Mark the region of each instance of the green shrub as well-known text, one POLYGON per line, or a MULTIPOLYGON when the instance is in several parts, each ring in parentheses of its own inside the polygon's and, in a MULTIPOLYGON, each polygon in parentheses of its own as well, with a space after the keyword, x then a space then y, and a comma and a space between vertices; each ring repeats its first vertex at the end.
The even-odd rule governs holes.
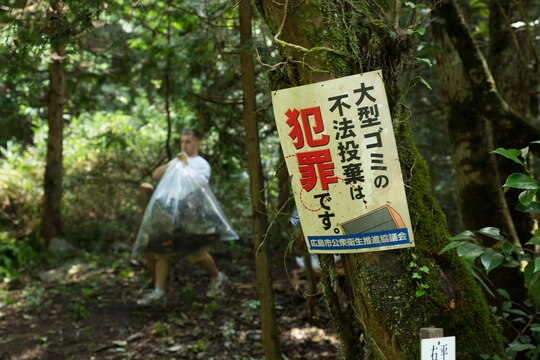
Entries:
MULTIPOLYGON (((514 244, 502 236, 499 229, 492 227, 487 227, 474 232, 467 230, 450 238, 450 243, 444 247, 441 253, 456 249, 458 256, 462 257, 470 270, 487 292, 493 295, 495 290, 503 300, 500 309, 493 307, 493 313, 496 320, 514 331, 515 335, 510 339, 506 339, 506 353, 510 359, 516 359, 525 356, 530 359, 540 359, 540 254, 537 249, 540 244, 540 230, 536 229, 534 235, 526 244, 529 248, 514 244), (523 266, 524 284, 528 291, 529 298, 521 302, 516 302, 505 288, 492 289, 487 275, 496 268, 517 268, 523 266), (479 236, 490 241, 480 241, 479 236)), ((516 209, 531 214, 537 218, 540 213, 540 203, 537 197, 540 184, 529 170, 527 162, 528 149, 509 149, 499 148, 492 152, 507 158, 523 167, 523 172, 509 175, 503 187, 505 192, 511 188, 520 190, 519 199, 516 209)), ((484 359, 490 359, 490 355, 480 355, 484 359)), ((539 144, 540 140, 532 143, 539 144)))

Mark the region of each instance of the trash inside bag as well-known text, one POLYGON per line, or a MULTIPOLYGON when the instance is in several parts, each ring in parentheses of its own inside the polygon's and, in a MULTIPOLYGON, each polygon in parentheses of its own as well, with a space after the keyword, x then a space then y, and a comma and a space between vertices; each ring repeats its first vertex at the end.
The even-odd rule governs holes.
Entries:
POLYGON ((191 168, 178 157, 169 162, 167 169, 154 192, 146 208, 138 234, 132 252, 134 256, 149 255, 167 255, 180 254, 185 255, 222 240, 239 240, 238 236, 230 224, 217 200, 206 182, 191 168))

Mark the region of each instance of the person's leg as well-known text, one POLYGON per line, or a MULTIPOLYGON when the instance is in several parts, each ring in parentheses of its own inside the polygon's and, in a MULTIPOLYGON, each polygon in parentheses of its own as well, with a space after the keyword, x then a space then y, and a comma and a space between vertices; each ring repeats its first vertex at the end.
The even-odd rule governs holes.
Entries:
POLYGON ((213 279, 218 277, 219 275, 219 271, 212 256, 207 252, 206 252, 205 256, 196 262, 194 264, 198 266, 207 272, 213 279))
POLYGON ((155 272, 156 260, 154 256, 147 256, 146 259, 146 265, 149 277, 152 281, 152 284, 155 284, 155 272))
POLYGON ((158 256, 160 257, 156 257, 155 264, 155 288, 161 290, 164 292, 166 291, 168 275, 170 267, 170 263, 168 258, 163 256, 158 256))
POLYGON ((158 256, 151 258, 147 258, 148 261, 147 264, 149 271, 153 273, 154 290, 148 293, 139 300, 137 302, 138 305, 151 305, 165 300, 165 292, 167 287, 168 271, 169 273, 170 263, 169 258, 165 256, 158 256))
POLYGON ((210 297, 214 297, 219 295, 223 293, 225 287, 228 281, 226 275, 222 272, 220 272, 213 258, 206 249, 202 249, 191 254, 187 256, 187 260, 191 263, 196 265, 204 270, 211 276, 211 280, 209 288, 206 295, 210 297))

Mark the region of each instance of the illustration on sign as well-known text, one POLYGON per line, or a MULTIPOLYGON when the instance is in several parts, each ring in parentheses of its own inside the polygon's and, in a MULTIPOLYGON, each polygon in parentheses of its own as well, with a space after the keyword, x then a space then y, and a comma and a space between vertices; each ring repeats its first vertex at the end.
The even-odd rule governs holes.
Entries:
POLYGON ((414 246, 413 236, 392 124, 381 72, 376 71, 272 92, 273 107, 281 144, 291 178, 299 216, 309 251, 316 253, 344 253, 391 249, 414 246))

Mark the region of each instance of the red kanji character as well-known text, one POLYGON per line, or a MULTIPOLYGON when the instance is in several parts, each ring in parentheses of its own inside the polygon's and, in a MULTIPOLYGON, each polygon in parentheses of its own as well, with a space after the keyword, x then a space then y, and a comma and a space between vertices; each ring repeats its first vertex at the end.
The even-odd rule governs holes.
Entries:
POLYGON ((314 139, 314 135, 319 134, 324 131, 324 125, 321 114, 320 107, 312 107, 299 110, 295 109, 288 109, 285 114, 287 117, 286 123, 291 129, 288 135, 291 138, 296 149, 300 149, 304 147, 304 142, 306 142, 308 146, 313 147, 323 146, 329 143, 330 136, 326 134, 322 134, 318 139, 314 139), (301 124, 299 121, 298 116, 301 115, 301 124), (311 118, 313 118, 313 124, 311 124, 311 118))
POLYGON ((331 158, 330 150, 328 149, 299 153, 296 154, 300 173, 301 173, 301 177, 300 181, 304 189, 309 192, 314 188, 317 182, 317 174, 315 170, 315 165, 317 165, 317 171, 318 171, 322 189, 327 190, 329 184, 337 182, 337 178, 334 173, 334 165, 331 158))
POLYGON ((291 129, 288 135, 293 140, 293 144, 296 149, 301 149, 304 145, 304 138, 302 133, 302 129, 298 121, 298 116, 300 112, 294 108, 294 110, 288 109, 286 113, 287 119, 286 123, 291 129))
POLYGON ((326 134, 322 134, 319 139, 314 139, 313 136, 314 134, 318 134, 324 131, 324 125, 321 114, 320 107, 316 106, 318 107, 306 108, 300 110, 305 135, 307 144, 311 147, 315 147, 327 145, 329 142, 330 136, 326 134), (311 127, 310 120, 310 116, 314 118, 315 123, 311 127))

